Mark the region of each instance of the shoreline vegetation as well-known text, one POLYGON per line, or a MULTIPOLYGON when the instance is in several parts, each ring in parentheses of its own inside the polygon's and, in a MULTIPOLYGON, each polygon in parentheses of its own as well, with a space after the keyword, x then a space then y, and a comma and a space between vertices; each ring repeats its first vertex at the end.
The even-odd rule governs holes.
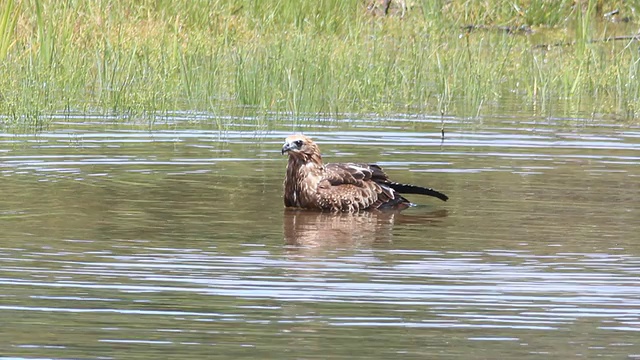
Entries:
POLYGON ((36 124, 44 122, 53 114, 107 114, 133 120, 155 121, 156 117, 181 111, 220 116, 279 114, 302 118, 339 118, 344 114, 436 114, 477 117, 498 109, 535 116, 602 117, 634 123, 640 115, 640 44, 637 40, 640 1, 564 0, 417 1, 381 0, 302 0, 297 2, 252 0, 211 1, 193 0, 90 1, 86 0, 5 0, 0 6, 0 121, 11 124, 36 124))

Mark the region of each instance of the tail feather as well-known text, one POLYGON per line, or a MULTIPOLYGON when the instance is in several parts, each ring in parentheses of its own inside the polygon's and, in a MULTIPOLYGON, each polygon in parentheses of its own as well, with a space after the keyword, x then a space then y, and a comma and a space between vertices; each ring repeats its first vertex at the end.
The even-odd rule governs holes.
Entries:
POLYGON ((391 188, 400 193, 413 194, 418 194, 432 196, 437 198, 443 201, 448 201, 448 196, 440 192, 433 189, 414 185, 408 184, 403 184, 392 182, 387 183, 391 188))

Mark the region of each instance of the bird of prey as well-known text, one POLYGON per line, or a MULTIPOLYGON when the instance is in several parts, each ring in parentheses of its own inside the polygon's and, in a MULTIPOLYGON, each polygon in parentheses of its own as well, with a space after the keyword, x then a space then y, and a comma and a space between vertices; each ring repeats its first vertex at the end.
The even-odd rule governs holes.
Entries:
POLYGON ((288 162, 284 184, 284 202, 286 207, 292 207, 337 212, 355 212, 363 210, 384 209, 405 209, 412 203, 399 194, 419 194, 433 196, 444 201, 448 200, 448 196, 433 189, 419 186, 399 183, 390 180, 380 166, 374 164, 356 163, 323 163, 318 145, 310 138, 299 133, 286 138, 282 150, 282 154, 288 154, 288 162))

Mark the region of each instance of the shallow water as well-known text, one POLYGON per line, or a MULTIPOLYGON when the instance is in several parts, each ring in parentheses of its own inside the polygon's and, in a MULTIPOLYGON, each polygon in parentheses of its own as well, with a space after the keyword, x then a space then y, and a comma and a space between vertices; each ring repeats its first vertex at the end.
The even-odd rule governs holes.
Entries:
POLYGON ((513 115, 471 121, 447 117, 444 141, 440 137, 440 118, 405 116, 389 119, 307 122, 303 130, 319 142, 327 161, 377 161, 398 181, 430 186, 449 194, 450 202, 410 195, 418 205, 400 213, 322 214, 282 209, 281 187, 286 159, 279 154, 282 141, 293 129, 287 124, 258 130, 250 126, 231 126, 220 132, 208 119, 184 121, 177 115, 151 130, 105 118, 65 117, 40 134, 0 134, 0 162, 4 190, 0 204, 0 358, 116 358, 139 359, 186 357, 230 358, 247 357, 278 358, 507 358, 640 357, 640 165, 640 128, 598 120, 521 118, 513 115))

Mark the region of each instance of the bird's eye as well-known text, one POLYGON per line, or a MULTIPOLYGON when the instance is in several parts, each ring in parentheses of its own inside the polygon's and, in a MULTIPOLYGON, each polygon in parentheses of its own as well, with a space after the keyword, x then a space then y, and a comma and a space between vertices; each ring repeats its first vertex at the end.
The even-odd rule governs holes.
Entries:
POLYGON ((298 147, 298 148, 302 146, 303 145, 303 141, 302 140, 298 140, 293 143, 298 147))

